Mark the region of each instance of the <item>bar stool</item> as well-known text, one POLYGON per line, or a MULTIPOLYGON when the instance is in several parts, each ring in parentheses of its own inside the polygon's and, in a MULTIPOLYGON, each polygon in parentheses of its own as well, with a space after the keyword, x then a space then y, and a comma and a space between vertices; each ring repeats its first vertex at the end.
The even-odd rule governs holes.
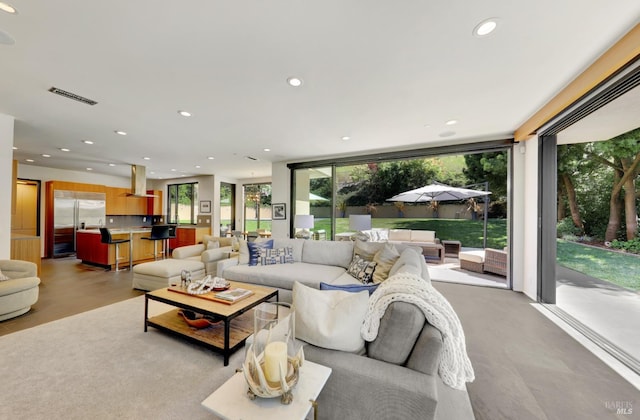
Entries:
POLYGON ((176 231, 177 227, 177 225, 169 225, 169 235, 167 240, 166 241, 165 250, 166 248, 168 255, 172 250, 170 244, 171 244, 169 240, 174 239, 177 237, 176 231))
MULTIPOLYGON (((101 238, 101 243, 103 243, 111 245, 115 245, 115 271, 121 271, 118 264, 119 258, 119 244, 126 243, 130 242, 130 239, 118 239, 114 240, 111 235, 111 232, 106 228, 100 228, 101 238)), ((131 266, 131 254, 130 256, 130 268, 131 266)))
POLYGON ((150 237, 142 237, 141 239, 154 241, 154 260, 157 260, 157 241, 162 241, 163 247, 162 254, 165 255, 164 245, 165 241, 169 239, 169 231, 170 225, 156 225, 152 227, 150 237))

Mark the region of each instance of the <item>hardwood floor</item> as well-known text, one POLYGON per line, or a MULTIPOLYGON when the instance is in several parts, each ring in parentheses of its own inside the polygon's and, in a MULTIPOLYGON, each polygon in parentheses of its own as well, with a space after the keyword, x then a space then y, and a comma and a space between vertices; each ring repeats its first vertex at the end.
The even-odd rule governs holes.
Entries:
MULTIPOLYGON (((28 313, 15 318, 0 322, 0 336, 86 311, 141 295, 145 292, 132 289, 132 274, 128 270, 118 272, 106 271, 102 268, 81 264, 79 260, 72 257, 56 259, 42 259, 42 270, 38 301, 28 313)), ((143 315, 141 311, 141 325, 143 315)))

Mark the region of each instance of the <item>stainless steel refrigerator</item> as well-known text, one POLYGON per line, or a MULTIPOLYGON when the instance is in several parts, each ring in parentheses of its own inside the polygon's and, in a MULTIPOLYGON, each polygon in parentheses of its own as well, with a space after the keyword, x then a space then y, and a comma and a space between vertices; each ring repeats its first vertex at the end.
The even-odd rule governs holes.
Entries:
POLYGON ((76 232, 80 229, 96 229, 104 225, 106 212, 105 205, 105 193, 93 193, 66 191, 56 190, 54 194, 54 248, 53 257, 59 257, 73 255, 76 251, 76 232))

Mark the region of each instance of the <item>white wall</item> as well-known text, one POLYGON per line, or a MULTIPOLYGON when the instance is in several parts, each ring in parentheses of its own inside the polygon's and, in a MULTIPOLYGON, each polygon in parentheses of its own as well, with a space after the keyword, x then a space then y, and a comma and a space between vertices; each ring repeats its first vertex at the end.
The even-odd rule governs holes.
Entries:
POLYGON ((12 183, 13 154, 14 132, 14 118, 8 115, 0 114, 0 148, 3 152, 0 155, 0 202, 3 202, 0 206, 0 259, 10 259, 11 235, 11 215, 12 183))
POLYGON ((290 198, 291 194, 290 185, 290 170, 284 162, 277 162, 272 164, 272 203, 286 203, 286 220, 272 220, 272 236, 281 238, 289 237, 289 230, 291 214, 291 207, 290 198))
POLYGON ((526 154, 519 153, 520 146, 516 146, 514 153, 514 191, 513 240, 512 244, 513 260, 513 288, 517 291, 521 291, 533 300, 537 300, 537 285, 538 269, 537 265, 538 245, 537 235, 538 231, 538 139, 534 138, 522 143, 526 154))
POLYGON ((215 199, 219 200, 219 182, 218 185, 218 192, 216 197, 216 182, 213 175, 203 175, 205 176, 183 177, 171 179, 155 180, 147 180, 147 186, 148 190, 152 188, 163 192, 163 213, 166 208, 167 198, 167 186, 171 184, 176 184, 198 182, 198 201, 211 201, 211 213, 199 214, 199 203, 197 203, 195 208, 197 217, 197 223, 201 225, 210 225, 215 235, 214 226, 218 226, 213 224, 214 218, 214 214, 217 208, 214 204, 215 199))

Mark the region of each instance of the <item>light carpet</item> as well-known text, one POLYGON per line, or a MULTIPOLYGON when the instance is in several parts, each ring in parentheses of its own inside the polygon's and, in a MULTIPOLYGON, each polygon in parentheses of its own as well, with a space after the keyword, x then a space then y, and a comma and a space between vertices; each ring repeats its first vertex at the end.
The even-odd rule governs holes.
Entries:
MULTIPOLYGON (((210 419, 215 417, 201 405, 202 401, 235 373, 235 369, 240 367, 244 353, 242 349, 232 356, 229 366, 224 367, 222 356, 205 348, 151 328, 144 333, 144 296, 132 299, 0 337, 0 419, 210 419)), ((150 313, 161 313, 168 309, 167 305, 150 301, 150 313)))

